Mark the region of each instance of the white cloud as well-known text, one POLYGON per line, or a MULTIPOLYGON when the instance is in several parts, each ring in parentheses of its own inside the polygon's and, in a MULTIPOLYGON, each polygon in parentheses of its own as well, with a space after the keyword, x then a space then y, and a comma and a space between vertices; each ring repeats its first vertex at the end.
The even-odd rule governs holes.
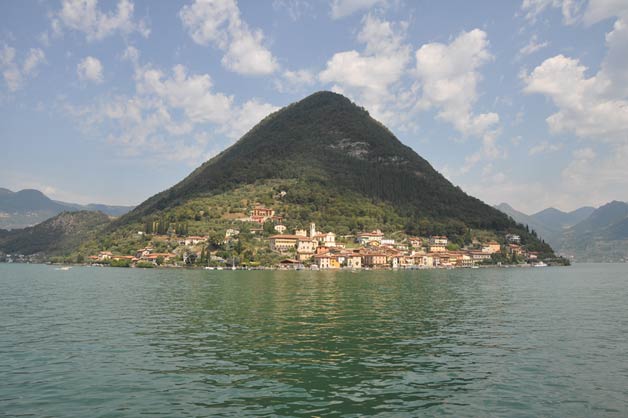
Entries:
POLYGON ((21 88, 26 78, 37 74, 37 69, 41 64, 45 62, 45 54, 40 48, 31 48, 21 66, 16 58, 17 53, 15 49, 5 44, 0 51, 0 69, 6 84, 9 91, 14 92, 21 88))
POLYGON ((357 37, 358 41, 365 45, 364 52, 352 50, 334 54, 318 77, 322 83, 333 85, 333 90, 347 95, 354 99, 369 110, 374 117, 388 123, 399 126, 403 124, 403 112, 397 111, 403 107, 408 107, 406 102, 414 99, 406 96, 409 90, 401 89, 400 82, 402 78, 406 73, 410 58, 410 47, 405 41, 406 22, 396 24, 368 15, 362 20, 363 26, 357 37))
POLYGON ((449 44, 435 43, 423 45, 416 53, 416 70, 418 78, 421 83, 423 95, 419 106, 426 108, 435 107, 439 109, 438 118, 453 124, 456 129, 465 135, 483 135, 493 126, 499 122, 499 114, 493 113, 473 114, 472 108, 478 97, 477 86, 482 77, 478 69, 493 58, 488 50, 488 41, 486 33, 478 29, 467 32, 463 32, 449 44))
POLYGON ((605 19, 618 16, 628 16, 628 3, 624 0, 589 0, 588 6, 584 13, 583 20, 585 24, 590 25, 605 19))
POLYGON ((273 0, 272 6, 275 11, 285 10, 288 15, 293 21, 298 21, 303 15, 312 15, 312 5, 305 0, 273 0))
POLYGON ((559 111, 545 119, 553 133, 572 132, 581 137, 625 141, 628 130, 628 100, 611 97, 614 92, 608 89, 613 85, 601 74, 586 79, 585 73, 586 69, 578 60, 559 55, 545 61, 523 78, 527 86, 523 89, 527 93, 540 93, 551 99, 559 111))
POLYGON ((262 30, 251 30, 246 22, 242 21, 238 7, 234 0, 196 0, 193 4, 184 6, 179 12, 179 16, 189 34, 196 43, 202 45, 212 44, 225 52, 221 63, 230 70, 245 75, 266 75, 275 72, 279 67, 274 56, 263 44, 264 36, 262 30))
MULTIPOLYGON (((214 91, 211 77, 207 74, 189 74, 181 64, 174 67, 170 75, 149 65, 142 66, 136 61, 135 78, 136 95, 132 96, 116 96, 103 99, 88 107, 65 106, 66 111, 82 123, 84 129, 107 135, 107 141, 113 144, 125 155, 131 157, 141 155, 165 160, 184 161, 194 165, 207 158, 210 137, 205 132, 213 132, 211 139, 220 140, 221 135, 232 140, 241 136, 264 117, 279 108, 255 99, 236 105, 233 97, 214 91)), ((127 49, 123 56, 135 61, 140 57, 137 50, 127 49)))
POLYGON ((80 80, 87 81, 91 81, 97 83, 101 83, 103 80, 103 67, 100 61, 96 58, 89 56, 80 61, 77 65, 77 73, 80 80))
POLYGON ((45 62, 45 55, 42 49, 36 48, 31 48, 24 62, 23 67, 23 72, 27 75, 35 73, 38 66, 45 62))
POLYGON ((573 24, 577 22, 580 17, 581 10, 584 4, 584 0, 523 0, 521 9, 525 14, 526 19, 532 22, 536 21, 538 16, 549 9, 560 9, 563 17, 563 21, 567 24, 573 24))
POLYGON ((546 119, 550 129, 553 133, 571 132, 582 138, 621 142, 626 141, 628 129, 628 59, 628 7, 625 2, 618 2, 610 0, 592 0, 585 12, 585 21, 592 22, 616 14, 616 20, 612 30, 606 34, 607 53, 603 60, 597 73, 587 78, 587 68, 579 60, 562 55, 558 55, 548 59, 534 69, 531 73, 522 75, 525 85, 524 92, 542 94, 553 102, 558 111, 546 119))
POLYGON ((334 19, 339 19, 350 15, 354 13, 362 10, 366 10, 378 4, 386 3, 386 0, 332 0, 331 7, 331 17, 334 19))
POLYGON ((139 65, 140 51, 136 48, 130 45, 125 48, 125 49, 121 56, 121 59, 124 60, 129 61, 133 66, 133 67, 137 69, 139 65))
POLYGON ((538 37, 535 33, 526 45, 519 50, 519 55, 522 56, 530 55, 548 46, 549 41, 539 42, 538 37))
POLYGON ((562 149, 562 144, 553 144, 547 141, 542 141, 529 149, 528 154, 532 156, 540 154, 555 152, 562 149))
POLYGON ((303 89, 312 85, 316 82, 316 75, 311 71, 303 69, 294 71, 287 70, 282 73, 280 78, 275 80, 275 86, 277 90, 283 93, 288 92, 298 92, 303 90, 303 89))
POLYGON ((84 33, 88 41, 101 40, 117 32, 124 34, 128 34, 137 32, 144 37, 149 37, 150 31, 145 21, 141 20, 137 21, 133 21, 134 5, 130 0, 120 0, 114 12, 104 12, 99 9, 98 4, 98 0, 63 0, 61 10, 54 14, 51 23, 53 34, 60 35, 64 29, 69 29, 78 31, 84 33))

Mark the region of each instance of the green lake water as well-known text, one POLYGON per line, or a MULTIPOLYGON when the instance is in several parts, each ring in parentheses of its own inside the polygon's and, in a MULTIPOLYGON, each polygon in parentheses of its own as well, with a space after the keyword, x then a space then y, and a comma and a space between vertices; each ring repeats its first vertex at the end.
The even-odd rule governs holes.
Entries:
POLYGON ((290 272, 150 270, 78 267, 62 272, 49 265, 0 265, 0 416, 100 417, 301 416, 606 417, 628 417, 628 265, 577 265, 567 268, 490 269, 390 272, 290 272))

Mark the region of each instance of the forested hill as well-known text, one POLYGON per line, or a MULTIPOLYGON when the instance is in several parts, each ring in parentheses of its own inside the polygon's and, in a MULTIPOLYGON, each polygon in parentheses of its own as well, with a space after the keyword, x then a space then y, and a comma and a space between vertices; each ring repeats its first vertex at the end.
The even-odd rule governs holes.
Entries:
POLYGON ((0 229, 0 252, 16 254, 32 254, 43 253, 47 255, 63 255, 74 251, 78 246, 87 241, 96 238, 103 228, 111 222, 111 218, 101 212, 89 211, 78 211, 74 212, 64 212, 33 227, 8 231, 0 229))
MULTIPOLYGON (((133 222, 138 222, 147 216, 175 207, 196 196, 210 196, 229 191, 242 185, 270 179, 298 179, 300 185, 311 184, 318 190, 321 186, 325 193, 341 196, 345 193, 356 194, 375 201, 391 204, 399 216, 405 217, 409 231, 421 221, 445 224, 454 221, 469 227, 503 231, 509 229, 526 233, 503 213, 468 195, 448 181, 412 149, 404 145, 382 124, 370 117, 368 112, 341 95, 329 92, 318 92, 268 116, 253 128, 234 145, 202 165, 182 181, 171 188, 152 197, 113 224, 114 228, 133 222)), ((298 202, 300 197, 293 194, 288 197, 298 202)), ((306 201, 316 200, 315 196, 307 196, 306 201)))

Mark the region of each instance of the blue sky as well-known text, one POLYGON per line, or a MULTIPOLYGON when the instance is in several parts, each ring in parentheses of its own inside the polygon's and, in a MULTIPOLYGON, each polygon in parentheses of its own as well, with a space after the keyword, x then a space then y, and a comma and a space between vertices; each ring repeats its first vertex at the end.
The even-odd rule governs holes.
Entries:
POLYGON ((379 0, 169 1, 11 1, 0 3, 0 186, 12 189, 37 188, 57 199, 82 203, 136 204, 179 181, 198 165, 231 144, 268 113, 321 89, 341 92, 363 107, 462 189, 492 204, 504 201, 528 213, 552 206, 567 210, 628 197, 628 0, 424 1, 379 0))

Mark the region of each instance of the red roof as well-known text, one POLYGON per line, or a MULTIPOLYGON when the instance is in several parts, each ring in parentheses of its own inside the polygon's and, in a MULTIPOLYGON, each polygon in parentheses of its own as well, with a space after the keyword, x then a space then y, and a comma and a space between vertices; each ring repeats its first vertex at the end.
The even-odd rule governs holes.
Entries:
POLYGON ((268 238, 271 239, 302 239, 306 238, 306 237, 298 235, 281 234, 277 235, 274 235, 268 238))

